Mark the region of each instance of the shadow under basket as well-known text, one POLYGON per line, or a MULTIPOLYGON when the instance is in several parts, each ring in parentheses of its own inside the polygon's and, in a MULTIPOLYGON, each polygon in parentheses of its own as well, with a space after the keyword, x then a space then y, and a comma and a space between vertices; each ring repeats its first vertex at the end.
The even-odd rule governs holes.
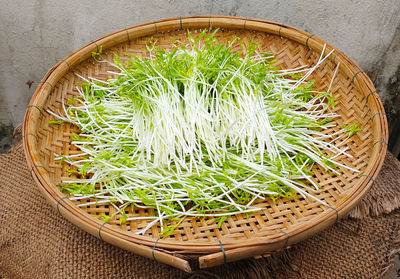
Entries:
MULTIPOLYGON (((313 195, 331 206, 326 206, 316 201, 299 196, 294 199, 281 198, 275 202, 268 200, 261 202, 263 210, 250 214, 237 214, 230 217, 219 227, 214 219, 186 218, 169 237, 160 240, 160 226, 155 225, 142 236, 134 233, 146 227, 152 220, 140 220, 120 222, 121 215, 116 215, 114 219, 107 223, 102 222, 98 215, 112 215, 116 209, 106 204, 94 204, 78 207, 78 204, 88 203, 89 199, 71 201, 59 188, 59 183, 68 176, 68 164, 55 161, 55 154, 70 155, 80 153, 70 140, 72 132, 78 132, 78 128, 70 124, 50 125, 48 120, 55 119, 46 110, 61 111, 63 98, 67 100, 77 95, 76 88, 82 81, 77 75, 105 80, 109 78, 108 70, 115 70, 107 63, 98 63, 91 54, 102 49, 102 59, 111 61, 116 52, 123 61, 130 59, 126 54, 148 56, 145 46, 150 40, 157 41, 160 46, 169 49, 174 39, 186 40, 188 30, 195 34, 205 29, 220 29, 216 36, 221 41, 230 40, 236 36, 244 40, 259 43, 260 50, 274 53, 279 68, 284 69, 315 65, 326 43, 325 55, 335 48, 320 39, 296 28, 269 21, 225 16, 196 16, 170 19, 139 25, 109 34, 85 46, 62 60, 47 73, 33 95, 25 116, 23 128, 25 154, 33 176, 42 192, 59 213, 77 226, 107 242, 140 255, 162 262, 186 271, 192 271, 187 259, 198 259, 200 268, 216 266, 224 263, 265 254, 282 249, 308 238, 333 224, 359 202, 370 188, 382 165, 386 152, 388 135, 386 118, 382 104, 370 79, 355 63, 337 49, 315 70, 311 78, 316 80, 315 87, 320 91, 327 90, 338 64, 338 70, 331 87, 334 98, 338 100, 334 110, 340 116, 337 120, 338 126, 358 122, 362 130, 346 141, 351 158, 347 157, 339 159, 340 163, 360 171, 355 172, 339 167, 341 175, 333 175, 315 165, 313 180, 322 188, 313 195)), ((152 212, 139 208, 133 208, 125 211, 128 217, 146 216, 152 212)))

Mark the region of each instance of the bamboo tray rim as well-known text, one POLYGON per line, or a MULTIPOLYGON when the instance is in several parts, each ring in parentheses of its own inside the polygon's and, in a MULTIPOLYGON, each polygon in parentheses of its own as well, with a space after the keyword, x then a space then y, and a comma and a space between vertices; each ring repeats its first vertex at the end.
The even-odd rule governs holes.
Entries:
MULTIPOLYGON (((59 62, 47 72, 34 93, 25 115, 23 130, 24 135, 35 134, 35 125, 31 124, 31 120, 39 118, 40 108, 57 82, 65 73, 87 59, 92 51, 98 51, 101 44, 106 49, 112 46, 138 37, 150 35, 155 33, 181 29, 219 27, 230 29, 243 29, 260 31, 285 37, 307 46, 319 52, 325 42, 317 37, 306 32, 290 26, 271 21, 241 17, 200 15, 167 19, 142 24, 120 30, 101 37, 77 50, 59 62)), ((245 240, 246 246, 263 247, 273 244, 277 247, 290 245, 301 238, 301 234, 311 231, 315 233, 332 224, 339 218, 343 217, 367 192, 373 183, 382 165, 387 148, 386 144, 388 140, 387 123, 382 104, 377 94, 372 94, 367 100, 375 116, 372 120, 374 124, 374 135, 382 135, 374 140, 374 145, 369 163, 364 173, 360 175, 351 192, 344 198, 335 204, 336 210, 325 210, 317 217, 304 222, 296 228, 295 232, 278 232, 267 238, 263 237, 245 240)), ((193 246, 204 247, 206 252, 221 252, 221 248, 218 241, 203 242, 160 240, 123 231, 105 224, 77 207, 70 201, 66 199, 61 200, 54 197, 64 197, 62 192, 52 184, 41 164, 40 159, 34 149, 36 144, 35 138, 26 136, 24 140, 24 146, 26 158, 34 178, 47 198, 58 211, 62 215, 75 223, 79 223, 75 216, 87 225, 79 226, 113 244, 119 238, 132 242, 139 240, 153 246, 157 240, 157 248, 163 248, 172 244, 178 247, 193 246)), ((375 89, 371 81, 356 64, 340 51, 335 51, 331 59, 341 64, 359 87, 364 87, 372 93, 375 89)), ((237 249, 235 240, 224 242, 225 250, 237 249)), ((336 48, 326 43, 327 52, 336 48)))

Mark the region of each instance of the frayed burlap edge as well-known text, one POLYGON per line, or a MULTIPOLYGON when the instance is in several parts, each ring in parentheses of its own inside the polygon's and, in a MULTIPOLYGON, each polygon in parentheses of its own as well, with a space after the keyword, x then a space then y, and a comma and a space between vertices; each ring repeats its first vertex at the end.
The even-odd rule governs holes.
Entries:
POLYGON ((388 196, 369 197, 365 199, 357 206, 350 212, 348 216, 355 219, 361 219, 367 216, 378 216, 382 214, 388 214, 397 209, 400 208, 400 193, 399 193, 392 197, 388 196))
POLYGON ((400 162, 389 152, 387 152, 385 159, 384 165, 368 193, 363 199, 348 215, 350 218, 361 219, 367 216, 378 216, 382 214, 388 214, 397 209, 400 208, 400 162), (388 182, 391 187, 387 187, 388 182))

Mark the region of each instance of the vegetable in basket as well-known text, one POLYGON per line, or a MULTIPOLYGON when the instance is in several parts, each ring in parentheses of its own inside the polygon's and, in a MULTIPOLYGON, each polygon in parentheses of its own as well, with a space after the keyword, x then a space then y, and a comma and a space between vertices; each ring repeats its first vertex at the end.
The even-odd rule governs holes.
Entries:
MULTIPOLYGON (((327 92, 316 91, 313 80, 309 80, 310 75, 330 54, 320 57, 314 67, 280 70, 273 66, 275 61, 273 53, 259 52, 257 43, 244 43, 238 37, 227 43, 217 41, 217 31, 210 34, 205 31, 195 38, 188 34, 188 43, 176 41, 170 50, 160 49, 155 42, 148 47, 149 58, 134 56, 124 63, 117 56, 113 64, 117 70, 111 73, 117 77, 106 81, 82 77, 86 82, 77 88, 79 95, 63 104, 63 113, 49 112, 58 118, 51 123, 69 122, 77 126, 80 132, 72 135, 72 143, 80 150, 80 154, 65 156, 59 153, 56 159, 69 164, 76 177, 62 182, 61 189, 71 195, 70 200, 88 198, 94 200, 81 205, 108 203, 117 208, 114 216, 104 216, 104 222, 118 214, 122 214, 121 222, 139 219, 154 219, 147 227, 136 233, 143 233, 159 222, 165 236, 171 233, 185 217, 215 217, 220 225, 230 215, 255 212, 262 209, 257 203, 268 198, 275 199, 282 197, 295 198, 298 194, 325 204, 312 193, 320 188, 313 180, 312 168, 316 165, 336 174, 340 174, 338 167, 355 170, 334 160, 338 156, 350 156, 341 145, 359 130, 357 124, 338 129, 335 120, 340 116, 334 112, 335 100, 329 87, 327 92), (124 213, 128 206, 154 209, 154 213, 148 216, 130 217, 124 213), (166 224, 173 220, 179 221, 168 229, 166 224)), ((96 54, 96 61, 110 63, 98 60, 100 53, 96 54)))

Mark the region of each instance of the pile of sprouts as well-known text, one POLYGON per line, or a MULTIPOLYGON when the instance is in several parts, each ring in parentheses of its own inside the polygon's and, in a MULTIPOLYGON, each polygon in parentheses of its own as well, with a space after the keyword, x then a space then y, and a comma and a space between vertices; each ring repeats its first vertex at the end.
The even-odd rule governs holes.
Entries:
MULTIPOLYGON (((166 236, 186 217, 215 217, 221 224, 230 215, 260 211, 259 201, 283 197, 292 198, 298 195, 325 203, 313 194, 319 188, 312 178, 312 168, 316 164, 333 174, 339 174, 338 166, 357 171, 336 161, 336 157, 343 154, 350 157, 346 149, 334 144, 340 137, 344 141, 359 130, 357 126, 345 127, 332 134, 326 134, 322 131, 336 126, 332 121, 340 115, 333 113, 335 102, 329 87, 327 92, 318 92, 309 77, 331 53, 320 57, 314 67, 280 70, 273 66, 274 54, 259 51, 256 43, 244 43, 238 38, 222 43, 216 39, 215 33, 202 32, 196 39, 189 33, 187 43, 176 41, 168 51, 153 44, 148 46, 149 58, 134 56, 123 64, 117 55, 112 64, 117 70, 111 73, 117 77, 106 81, 90 78, 76 88, 80 95, 64 103, 62 112, 49 112, 57 118, 51 124, 70 123, 77 126, 80 132, 72 135, 72 142, 81 152, 75 155, 57 154, 56 159, 71 165, 69 172, 78 175, 62 182, 61 188, 70 195, 70 199, 93 199, 88 203, 83 203, 78 206, 93 204, 112 204, 123 217, 120 222, 141 219, 153 220, 139 234, 158 223, 166 236), (154 209, 149 216, 131 217, 124 214, 127 206, 154 209), (239 43, 241 51, 232 51, 239 43), (174 219, 176 225, 168 227, 174 219)), ((112 219, 115 215, 104 217, 104 222, 112 219)))

